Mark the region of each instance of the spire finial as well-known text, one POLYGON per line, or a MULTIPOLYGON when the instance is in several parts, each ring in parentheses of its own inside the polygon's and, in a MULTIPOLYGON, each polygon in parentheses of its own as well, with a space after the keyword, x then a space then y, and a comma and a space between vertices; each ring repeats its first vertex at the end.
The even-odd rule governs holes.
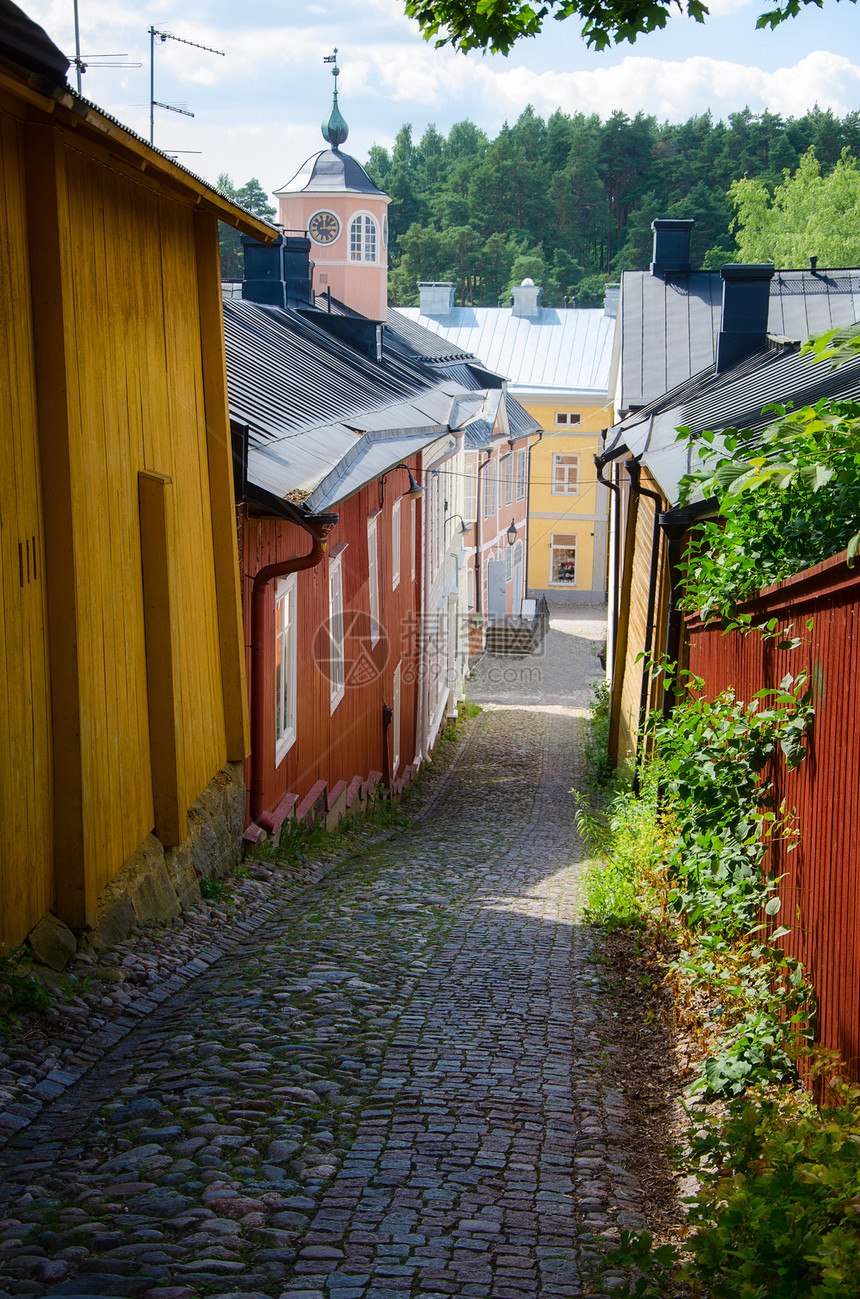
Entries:
POLYGON ((321 128, 324 139, 330 144, 331 148, 336 150, 348 138, 348 126, 338 107, 338 97, 337 80, 340 70, 337 64, 337 47, 335 47, 332 54, 323 58, 324 64, 332 64, 332 74, 334 78, 333 102, 331 111, 328 118, 322 123, 321 128))

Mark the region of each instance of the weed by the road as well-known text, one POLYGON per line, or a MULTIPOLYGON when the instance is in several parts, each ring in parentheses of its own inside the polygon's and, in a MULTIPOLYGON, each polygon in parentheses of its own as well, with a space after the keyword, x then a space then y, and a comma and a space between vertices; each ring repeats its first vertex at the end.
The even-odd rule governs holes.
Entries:
POLYGON ((43 1012, 49 1005, 49 995, 44 985, 32 972, 32 962, 23 948, 19 947, 8 953, 0 952, 0 1032, 10 1034, 20 1027, 19 1012, 43 1012))

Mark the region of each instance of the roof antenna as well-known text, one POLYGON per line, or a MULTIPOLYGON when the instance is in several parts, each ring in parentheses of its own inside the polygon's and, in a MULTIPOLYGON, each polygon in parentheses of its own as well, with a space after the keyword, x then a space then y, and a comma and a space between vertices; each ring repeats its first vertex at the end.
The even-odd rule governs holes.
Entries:
POLYGON ((817 263, 818 259, 817 255, 810 255, 809 260, 810 266, 810 270, 813 276, 817 274, 817 263))
MULTIPOLYGON (((225 52, 177 36, 167 31, 161 31, 152 26, 149 28, 150 40, 150 144, 154 145, 155 108, 160 108, 191 117, 196 115, 183 105, 157 101, 155 97, 155 73, 154 69, 155 55, 155 38, 159 37, 162 44, 169 40, 225 57, 225 52)), ((173 151, 177 152, 195 152, 193 151, 173 151)))

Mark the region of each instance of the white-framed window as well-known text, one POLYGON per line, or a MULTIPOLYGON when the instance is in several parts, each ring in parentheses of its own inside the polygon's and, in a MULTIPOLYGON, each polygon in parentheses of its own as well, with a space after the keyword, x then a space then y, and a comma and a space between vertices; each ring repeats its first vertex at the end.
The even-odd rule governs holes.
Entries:
POLYGON ((392 509, 392 590, 398 587, 400 580, 401 544, 401 502, 399 497, 394 503, 392 509))
POLYGON ((376 222, 373 217, 366 213, 359 213, 352 219, 349 229, 349 258, 350 262, 374 263, 378 262, 378 235, 376 222))
POLYGON ((575 534, 552 534, 551 541, 550 582, 555 585, 571 586, 576 584, 576 568, 577 538, 575 534))
POLYGON ((368 519, 368 581, 370 624, 370 638, 371 646, 376 644, 380 635, 379 617, 380 613, 379 583, 378 542, 378 530, 377 525, 378 513, 368 519))
POLYGON ((514 488, 513 479, 513 466, 514 462, 512 454, 508 453, 502 459, 502 463, 501 468, 503 472, 505 505, 512 505, 514 488))
POLYGON ((473 523, 477 518, 477 455, 470 454, 465 457, 465 465, 464 472, 465 476, 464 493, 464 522, 473 523))
POLYGON ((524 500, 526 493, 527 467, 527 450, 522 449, 517 452, 516 494, 517 501, 524 500))
POLYGON ((581 424, 581 414, 577 412, 563 411, 556 411, 554 415, 554 422, 556 427, 569 427, 581 424))
POLYGON ((417 501, 414 497, 410 502, 411 508, 411 579, 414 583, 416 576, 416 568, 417 548, 416 531, 418 514, 417 513, 417 501))
POLYGON ((557 495, 579 495, 580 459, 579 454, 561 453, 553 455, 552 468, 552 482, 551 493, 557 495))
POLYGON ((329 671, 331 712, 335 710, 345 694, 345 639, 342 572, 342 551, 329 560, 328 576, 329 580, 329 618, 330 662, 329 671))
POLYGON ((275 721, 276 765, 280 764, 296 740, 296 658, 297 648, 296 621, 297 575, 293 574, 277 582, 275 593, 275 721))
POLYGON ((470 611, 475 609, 475 600, 476 586, 475 569, 470 565, 467 571, 467 604, 470 611))
POLYGON ((396 778, 401 759, 401 674, 402 660, 395 669, 393 682, 392 727, 392 760, 391 775, 392 779, 396 778))
POLYGON ((506 545, 505 550, 505 580, 508 584, 512 579, 513 547, 509 545, 506 545))
POLYGON ((488 518, 496 514, 496 477, 495 468, 492 461, 488 461, 482 475, 484 486, 484 517, 488 518))

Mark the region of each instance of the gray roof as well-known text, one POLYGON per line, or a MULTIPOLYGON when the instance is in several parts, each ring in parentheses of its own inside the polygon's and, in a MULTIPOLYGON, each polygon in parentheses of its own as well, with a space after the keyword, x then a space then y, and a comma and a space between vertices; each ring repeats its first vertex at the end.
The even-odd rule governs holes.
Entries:
MULTIPOLYGON (((250 484, 280 499, 302 500, 310 510, 323 511, 349 496, 405 457, 434 442, 447 431, 460 431, 494 418, 503 394, 498 386, 486 390, 465 366, 455 366, 462 373, 452 378, 444 365, 429 363, 386 327, 381 363, 327 331, 324 313, 267 307, 226 297, 223 304, 231 420, 248 428, 247 478, 250 484)), ((518 407, 514 421, 536 424, 518 407)))
MULTIPOLYGON (((636 408, 653 401, 713 363, 720 326, 722 294, 720 272, 716 271, 660 276, 645 272, 623 272, 616 353, 620 350, 621 378, 620 409, 636 408)), ((769 334, 801 342, 836 327, 847 325, 860 317, 860 270, 777 270, 770 284, 769 334)))
POLYGON ((433 316, 422 315, 419 308, 397 307, 396 314, 437 334, 448 343, 471 354, 491 370, 506 377, 514 396, 527 393, 552 395, 561 391, 600 396, 607 395, 615 320, 599 309, 567 309, 541 308, 535 317, 515 316, 509 307, 460 307, 445 315, 433 316))
POLYGON ((353 158, 337 149, 325 149, 313 155, 305 161, 295 175, 274 194, 286 194, 304 192, 352 192, 379 195, 383 195, 361 165, 353 158))
POLYGON ((609 430, 605 455, 625 447, 648 468, 671 505, 678 500, 680 478, 700 466, 698 435, 707 430, 720 434, 729 429, 748 429, 759 432, 773 422, 774 414, 764 408, 775 403, 793 405, 796 409, 825 398, 860 401, 860 358, 833 370, 827 362, 800 355, 799 344, 773 343, 717 375, 709 368, 635 413, 609 430), (691 437, 679 441, 677 431, 682 426, 690 429, 691 437))

